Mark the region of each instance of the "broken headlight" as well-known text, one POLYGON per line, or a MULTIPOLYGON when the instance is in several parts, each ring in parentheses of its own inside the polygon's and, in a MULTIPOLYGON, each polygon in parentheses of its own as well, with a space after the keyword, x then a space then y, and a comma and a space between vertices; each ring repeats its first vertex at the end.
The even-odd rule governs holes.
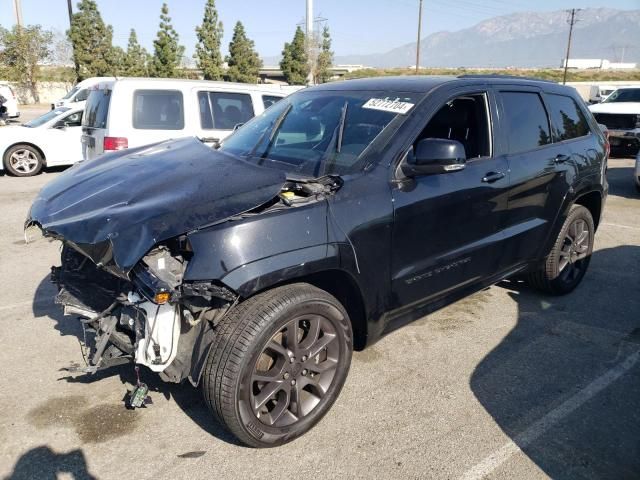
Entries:
POLYGON ((154 248, 135 266, 132 272, 132 279, 135 285, 145 297, 154 302, 160 304, 166 303, 172 299, 177 289, 181 284, 187 263, 184 253, 163 245, 154 248))

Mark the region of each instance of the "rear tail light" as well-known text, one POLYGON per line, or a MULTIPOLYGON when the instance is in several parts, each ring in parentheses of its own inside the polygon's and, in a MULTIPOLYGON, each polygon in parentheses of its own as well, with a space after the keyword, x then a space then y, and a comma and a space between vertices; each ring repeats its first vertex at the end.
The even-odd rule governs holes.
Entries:
POLYGON ((128 148, 128 139, 124 137, 104 137, 103 146, 104 151, 111 151, 120 150, 128 148))

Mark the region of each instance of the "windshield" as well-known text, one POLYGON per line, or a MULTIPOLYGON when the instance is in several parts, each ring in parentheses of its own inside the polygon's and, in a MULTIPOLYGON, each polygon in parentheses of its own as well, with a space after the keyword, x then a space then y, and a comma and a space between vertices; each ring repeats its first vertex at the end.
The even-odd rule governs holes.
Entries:
POLYGON ((46 123, 65 112, 69 111, 71 109, 67 107, 60 107, 62 108, 57 108, 48 112, 41 116, 31 120, 23 124, 23 126, 31 128, 40 126, 46 123))
POLYGON ((63 100, 71 98, 79 89, 79 86, 75 86, 63 97, 62 98, 63 100))
POLYGON ((603 103, 626 102, 640 102, 640 88, 636 89, 619 89, 613 92, 603 103))
POLYGON ((221 149, 262 165, 314 177, 330 174, 343 174, 352 173, 362 168, 361 157, 365 151, 396 118, 394 123, 403 122, 406 115, 416 103, 417 94, 364 91, 304 91, 286 98, 266 110, 264 114, 254 118, 223 142, 221 149))

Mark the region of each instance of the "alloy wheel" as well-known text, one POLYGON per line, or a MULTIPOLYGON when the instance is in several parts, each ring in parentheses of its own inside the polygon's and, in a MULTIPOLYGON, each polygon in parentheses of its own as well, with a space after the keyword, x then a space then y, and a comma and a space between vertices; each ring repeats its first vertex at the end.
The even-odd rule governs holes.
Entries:
POLYGON ((28 149, 24 148, 13 151, 9 158, 9 162, 12 168, 19 173, 26 174, 32 173, 38 168, 38 159, 35 153, 28 149))
POLYGON ((261 423, 274 427, 284 427, 299 421, 312 412, 328 391, 334 379, 339 362, 340 350, 337 333, 332 323, 326 318, 320 315, 306 315, 290 321, 267 342, 257 360, 251 378, 251 405, 254 413, 261 423))
POLYGON ((578 276, 583 268, 584 264, 583 260, 588 256, 590 244, 590 231, 586 221, 581 218, 577 218, 569 227, 559 254, 559 262, 558 267, 560 276, 563 280, 571 282, 578 276))

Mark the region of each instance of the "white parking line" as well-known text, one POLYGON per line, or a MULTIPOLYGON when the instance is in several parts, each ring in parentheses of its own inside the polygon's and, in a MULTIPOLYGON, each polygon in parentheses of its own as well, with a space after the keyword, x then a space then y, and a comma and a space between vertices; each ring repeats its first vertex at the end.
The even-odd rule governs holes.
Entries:
POLYGON ((602 375, 586 387, 567 400, 558 407, 547 414, 528 428, 481 461, 462 475, 461 480, 474 480, 481 479, 491 473, 517 453, 528 446, 565 417, 573 412, 582 405, 617 380, 633 367, 640 359, 640 349, 631 354, 622 362, 602 375))

